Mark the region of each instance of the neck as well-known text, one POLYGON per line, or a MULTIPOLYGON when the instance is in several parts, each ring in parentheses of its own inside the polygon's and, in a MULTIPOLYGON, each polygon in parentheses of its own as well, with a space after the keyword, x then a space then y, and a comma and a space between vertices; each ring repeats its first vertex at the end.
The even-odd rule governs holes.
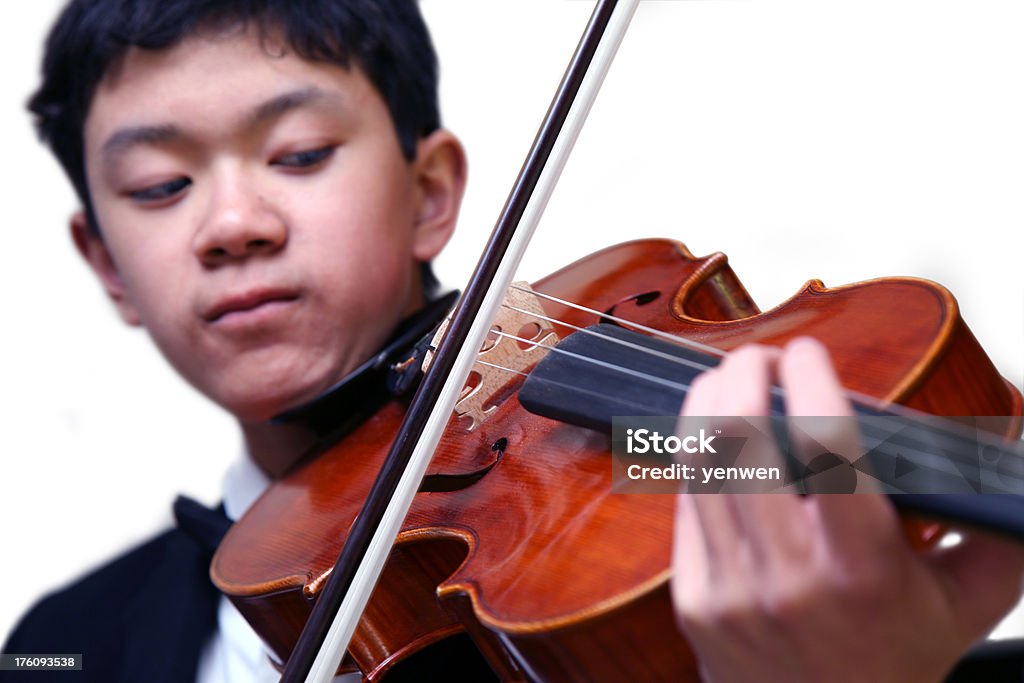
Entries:
POLYGON ((317 435, 311 430, 299 424, 280 424, 269 422, 240 423, 246 446, 254 461, 271 479, 279 479, 301 459, 317 440, 317 435))

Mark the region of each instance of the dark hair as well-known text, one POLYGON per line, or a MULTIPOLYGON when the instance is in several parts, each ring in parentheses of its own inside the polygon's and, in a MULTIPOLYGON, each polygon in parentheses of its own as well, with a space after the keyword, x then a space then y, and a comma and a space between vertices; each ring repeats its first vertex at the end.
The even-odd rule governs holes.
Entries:
MULTIPOLYGON (((410 160, 415 156, 417 140, 441 126, 437 95, 438 66, 432 43, 415 0, 73 0, 63 9, 46 42, 41 86, 28 102, 40 136, 51 148, 70 179, 87 215, 91 229, 99 231, 87 184, 84 162, 83 128, 96 88, 109 69, 132 47, 151 50, 169 49, 190 35, 206 30, 217 31, 248 24, 257 26, 262 37, 278 33, 295 54, 308 60, 329 62, 348 68, 355 63, 379 92, 389 109, 404 156, 410 160)), ((427 264, 423 273, 428 290, 437 284, 427 264)))

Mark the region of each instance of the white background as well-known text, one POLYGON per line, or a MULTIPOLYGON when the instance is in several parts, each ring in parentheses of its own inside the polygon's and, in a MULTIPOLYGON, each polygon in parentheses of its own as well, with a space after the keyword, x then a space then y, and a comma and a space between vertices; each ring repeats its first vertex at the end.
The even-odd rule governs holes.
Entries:
MULTIPOLYGON (((812 276, 834 285, 886 275, 915 275, 940 281, 958 296, 967 321, 1003 372, 1019 388, 1024 376, 1024 277, 1020 264, 1024 236, 1024 4, 1011 0, 699 0, 644 1, 522 269, 528 280, 609 243, 640 236, 678 237, 698 255, 722 250, 763 310, 782 302, 812 276)), ((218 500, 221 474, 240 446, 231 420, 176 379, 141 332, 122 327, 71 246, 65 223, 76 203, 55 162, 35 141, 23 103, 36 82, 41 38, 61 3, 51 0, 6 6, 0 30, 3 69, 3 242, 0 258, 4 314, 0 382, 0 639, 34 598, 170 522, 169 503, 181 491, 212 504, 218 500)), ((462 137, 470 154, 471 180, 458 235, 436 267, 446 283, 461 287, 491 226, 589 13, 591 3, 578 0, 422 0, 442 60, 442 99, 447 125, 462 137)))

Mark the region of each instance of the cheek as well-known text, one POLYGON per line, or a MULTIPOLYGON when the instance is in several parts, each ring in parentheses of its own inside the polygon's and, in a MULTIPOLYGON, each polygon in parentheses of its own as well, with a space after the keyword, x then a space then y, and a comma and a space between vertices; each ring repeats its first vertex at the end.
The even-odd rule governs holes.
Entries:
POLYGON ((181 280, 168 273, 168 277, 161 280, 154 278, 146 281, 145 285, 138 288, 137 300, 136 304, 143 326, 161 351, 175 367, 184 374, 189 375, 188 368, 193 359, 193 353, 198 342, 194 327, 191 323, 192 315, 189 305, 191 299, 184 288, 176 286, 175 282, 181 280))
POLYGON ((380 249, 373 249, 361 252, 342 249, 336 260, 324 262, 320 266, 319 287, 323 288, 323 295, 332 301, 331 308, 343 316, 352 318, 348 322, 360 323, 370 326, 375 323, 388 324, 385 320, 394 318, 393 311, 401 311, 405 309, 410 290, 412 268, 408 259, 382 244, 380 249))
MULTIPOLYGON (((313 202, 306 205, 302 222, 307 229, 294 231, 292 239, 310 242, 308 256, 320 262, 321 270, 337 283, 359 288, 365 283, 374 283, 378 286, 388 288, 391 280, 408 270, 413 260, 414 214, 408 192, 398 192, 379 183, 367 182, 365 177, 359 182, 338 181, 328 193, 317 193, 313 202)), ((301 250, 305 252, 307 245, 302 245, 301 250)))
POLYGON ((146 244, 126 245, 132 252, 130 258, 120 260, 129 265, 119 268, 126 293, 130 301, 136 308, 142 320, 142 324, 148 328, 161 323, 165 318, 172 317, 176 304, 180 303, 180 298, 184 293, 179 287, 181 279, 174 271, 174 264, 165 251, 159 248, 156 239, 146 244))
POLYGON ((121 233, 111 239, 113 253, 129 301, 135 309, 143 326, 162 350, 178 365, 178 358, 189 344, 187 323, 191 313, 192 292, 195 285, 194 277, 187 270, 187 262, 182 259, 177 247, 166 231, 147 231, 146 239, 136 239, 121 233))
POLYGON ((408 169, 383 151, 352 150, 349 157, 340 158, 338 170, 320 180, 313 194, 316 210, 324 224, 337 226, 340 233, 357 248, 382 248, 381 242, 394 242, 392 248, 400 248, 411 235, 415 220, 415 187, 408 169))

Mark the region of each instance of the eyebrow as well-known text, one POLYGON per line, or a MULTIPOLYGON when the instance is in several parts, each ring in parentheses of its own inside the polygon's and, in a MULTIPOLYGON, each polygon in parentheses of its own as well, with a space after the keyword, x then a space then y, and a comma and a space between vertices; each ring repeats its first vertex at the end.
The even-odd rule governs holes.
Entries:
POLYGON ((103 155, 108 162, 112 160, 133 146, 142 145, 154 145, 169 142, 182 136, 181 130, 177 126, 166 124, 168 125, 134 126, 119 129, 106 140, 101 149, 103 155))
POLYGON ((310 86, 290 91, 274 97, 257 106, 247 120, 248 125, 252 126, 265 123, 270 120, 277 118, 291 110, 310 105, 326 105, 340 107, 343 99, 336 93, 328 93, 315 86, 310 86))
MULTIPOLYGON (((297 89, 275 96, 256 106, 245 120, 245 127, 255 127, 277 118, 294 109, 312 105, 322 105, 341 108, 343 98, 337 94, 326 92, 315 86, 297 89)), ((111 164, 130 148, 141 145, 156 145, 168 143, 185 137, 184 132, 178 126, 170 124, 131 126, 119 129, 103 143, 101 149, 102 155, 107 163, 111 164)))

